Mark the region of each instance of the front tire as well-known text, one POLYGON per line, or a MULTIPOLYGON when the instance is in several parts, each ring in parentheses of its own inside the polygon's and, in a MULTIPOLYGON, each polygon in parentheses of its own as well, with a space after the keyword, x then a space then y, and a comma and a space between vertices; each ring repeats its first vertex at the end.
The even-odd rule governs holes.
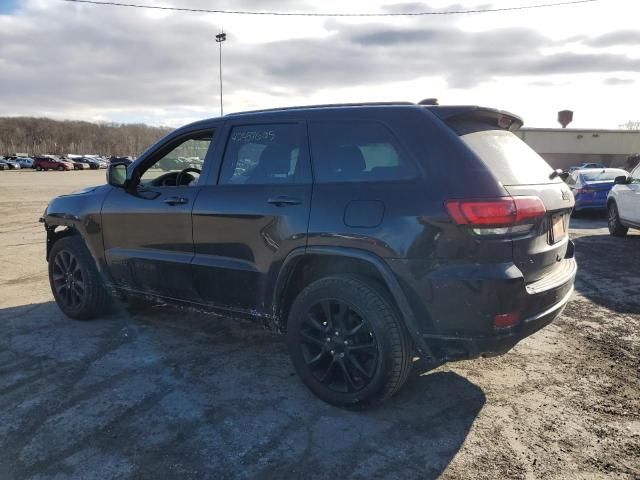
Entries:
POLYGON ((608 206, 608 228, 611 235, 621 237, 626 235, 628 231, 628 227, 626 227, 621 223, 618 210, 617 205, 613 200, 608 206))
POLYGON ((107 312, 110 304, 110 297, 93 259, 80 237, 74 236, 70 236, 59 239, 53 246, 49 256, 49 277, 51 289, 56 302, 65 315, 73 319, 84 320, 97 317, 107 312))
POLYGON ((395 308, 385 292, 374 282, 364 278, 340 275, 322 278, 309 285, 297 296, 290 310, 287 327, 287 344, 294 367, 304 383, 319 398, 333 405, 342 406, 377 403, 387 399, 399 390, 405 382, 411 370, 413 349, 410 337, 395 308))
POLYGON ((57 169, 59 171, 63 171, 65 170, 63 166, 58 166, 57 169))

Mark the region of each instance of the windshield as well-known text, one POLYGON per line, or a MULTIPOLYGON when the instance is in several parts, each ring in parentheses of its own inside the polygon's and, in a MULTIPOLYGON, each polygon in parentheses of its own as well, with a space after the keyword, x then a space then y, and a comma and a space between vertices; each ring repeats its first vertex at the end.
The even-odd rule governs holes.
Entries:
POLYGON ((524 142, 510 131, 498 130, 484 130, 467 134, 460 137, 466 144, 487 166, 498 180, 504 185, 543 184, 550 183, 559 183, 562 181, 557 177, 550 179, 553 170, 547 162, 524 142))
POLYGON ((583 182, 613 181, 616 177, 621 176, 628 176, 627 172, 623 170, 594 170, 596 171, 581 174, 583 182))

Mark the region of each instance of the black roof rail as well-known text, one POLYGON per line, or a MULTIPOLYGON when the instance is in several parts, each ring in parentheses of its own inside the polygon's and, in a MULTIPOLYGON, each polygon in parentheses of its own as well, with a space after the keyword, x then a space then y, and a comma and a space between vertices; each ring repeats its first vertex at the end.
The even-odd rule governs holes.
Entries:
POLYGON ((238 115, 258 113, 273 112, 294 110, 301 109, 315 109, 322 108, 345 107, 372 106, 383 106, 406 105, 415 105, 415 103, 403 101, 399 101, 397 102, 370 102, 348 103, 327 104, 307 105, 284 107, 237 112, 236 112, 225 115, 225 117, 230 117, 238 115))

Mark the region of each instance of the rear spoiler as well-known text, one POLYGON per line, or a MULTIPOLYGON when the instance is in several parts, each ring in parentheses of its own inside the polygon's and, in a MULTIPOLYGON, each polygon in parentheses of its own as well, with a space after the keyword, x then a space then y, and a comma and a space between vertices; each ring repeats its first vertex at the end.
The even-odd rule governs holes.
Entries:
POLYGON ((473 128, 472 125, 482 124, 486 126, 496 127, 503 130, 516 131, 523 125, 523 120, 518 116, 509 112, 500 110, 476 106, 430 106, 426 108, 453 129, 460 135, 479 130, 479 128, 473 128))

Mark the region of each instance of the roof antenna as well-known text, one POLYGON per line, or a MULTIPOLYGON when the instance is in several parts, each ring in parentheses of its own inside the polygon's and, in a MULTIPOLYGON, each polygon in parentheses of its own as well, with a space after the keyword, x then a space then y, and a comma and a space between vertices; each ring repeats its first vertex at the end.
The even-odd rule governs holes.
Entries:
POLYGON ((432 105, 436 106, 439 105, 438 100, 437 98, 426 98, 417 103, 419 104, 417 105, 432 105))

